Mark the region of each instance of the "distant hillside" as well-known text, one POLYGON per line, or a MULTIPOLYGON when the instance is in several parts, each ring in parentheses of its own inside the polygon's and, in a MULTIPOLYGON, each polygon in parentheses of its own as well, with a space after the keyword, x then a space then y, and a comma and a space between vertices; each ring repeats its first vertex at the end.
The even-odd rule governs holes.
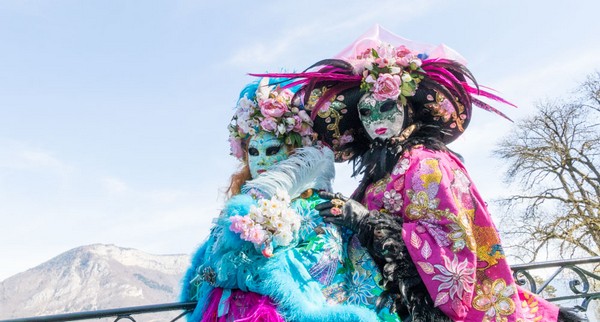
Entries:
POLYGON ((97 244, 72 249, 36 267, 9 278, 0 283, 0 319, 56 314, 133 306, 177 302, 180 288, 179 282, 189 263, 189 255, 152 255, 133 249, 122 248, 112 245, 97 244))

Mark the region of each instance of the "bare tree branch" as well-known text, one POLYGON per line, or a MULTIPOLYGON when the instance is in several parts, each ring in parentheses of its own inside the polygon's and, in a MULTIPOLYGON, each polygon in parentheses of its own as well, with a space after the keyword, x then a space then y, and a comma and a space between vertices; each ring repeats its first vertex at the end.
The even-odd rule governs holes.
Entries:
POLYGON ((549 101, 536 104, 539 112, 530 118, 518 122, 514 131, 502 140, 497 146, 493 154, 508 162, 509 167, 505 174, 505 182, 517 185, 522 191, 496 202, 507 211, 505 217, 510 217, 512 225, 499 228, 504 236, 509 236, 506 247, 520 250, 518 256, 532 260, 551 249, 560 257, 567 257, 576 254, 585 254, 589 256, 600 256, 600 135, 599 131, 600 93, 600 72, 591 75, 577 90, 578 95, 571 97, 569 102, 549 101))

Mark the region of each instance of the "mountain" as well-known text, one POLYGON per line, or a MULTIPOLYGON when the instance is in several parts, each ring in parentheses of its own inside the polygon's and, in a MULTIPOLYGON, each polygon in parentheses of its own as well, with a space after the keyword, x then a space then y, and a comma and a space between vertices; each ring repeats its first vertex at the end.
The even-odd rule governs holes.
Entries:
MULTIPOLYGON (((66 252, 38 266, 0 282, 0 319, 56 314, 154 304, 177 302, 180 289, 179 283, 189 263, 189 255, 151 255, 135 249, 122 248, 112 245, 95 244, 76 248, 66 252)), ((171 318, 179 313, 171 312, 171 318)))

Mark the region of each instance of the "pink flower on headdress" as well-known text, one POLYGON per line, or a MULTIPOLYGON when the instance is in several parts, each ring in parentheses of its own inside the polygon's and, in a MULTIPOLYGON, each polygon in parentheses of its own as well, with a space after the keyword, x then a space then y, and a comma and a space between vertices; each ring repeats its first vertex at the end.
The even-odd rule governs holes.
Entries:
POLYGON ((375 61, 376 65, 377 64, 379 68, 383 68, 388 66, 389 62, 390 61, 386 58, 379 58, 375 59, 375 61))
POLYGON ((242 144, 241 139, 230 137, 229 140, 231 152, 231 154, 235 157, 239 159, 243 157, 244 153, 244 151, 242 147, 242 144))
POLYGON ((408 54, 408 55, 398 58, 396 62, 400 65, 405 67, 409 67, 414 70, 421 66, 422 62, 418 57, 413 54, 408 54))
POLYGON ((411 52, 406 46, 402 45, 401 45, 396 48, 396 56, 400 58, 401 57, 403 57, 411 53, 411 52))
POLYGON ((277 122, 275 118, 271 117, 265 117, 260 123, 261 128, 266 131, 270 132, 274 132, 277 128, 277 122))
POLYGON ((357 55, 357 59, 364 59, 371 58, 372 56, 372 48, 366 48, 365 50, 357 55))
POLYGON ((269 98, 259 102, 261 114, 267 117, 272 117, 277 118, 283 116, 284 113, 288 111, 288 108, 285 102, 273 98, 269 98))
POLYGON ((293 118, 295 122, 293 127, 293 131, 298 132, 300 132, 302 129, 302 120, 299 115, 294 115, 293 118))
POLYGON ((373 97, 378 101, 384 101, 388 99, 396 100, 400 94, 400 86, 402 82, 400 76, 398 75, 384 74, 380 74, 377 79, 372 89, 373 93, 373 97))

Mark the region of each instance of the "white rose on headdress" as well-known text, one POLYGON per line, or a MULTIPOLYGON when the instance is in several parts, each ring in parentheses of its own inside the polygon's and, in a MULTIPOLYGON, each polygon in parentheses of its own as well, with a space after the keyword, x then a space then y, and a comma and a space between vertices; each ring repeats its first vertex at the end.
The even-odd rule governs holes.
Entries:
POLYGON ((277 127, 277 133, 278 135, 282 135, 286 133, 287 131, 287 127, 283 124, 279 124, 277 127))
POLYGON ((254 102, 246 97, 243 97, 239 99, 237 106, 239 111, 249 112, 255 108, 256 106, 255 102, 254 102))
POLYGON ((239 132, 243 134, 247 134, 249 133, 251 129, 253 124, 251 124, 250 117, 250 112, 248 111, 243 111, 239 110, 236 116, 236 121, 238 129, 239 132))
POLYGON ((399 67, 395 66, 392 66, 388 69, 390 69, 390 74, 400 74, 402 71, 403 70, 399 67))
POLYGON ((269 84, 269 77, 265 77, 260 80, 260 81, 257 89, 255 94, 256 96, 257 101, 262 101, 260 100, 268 99, 271 92, 272 92, 274 88, 275 87, 267 85, 269 84))

